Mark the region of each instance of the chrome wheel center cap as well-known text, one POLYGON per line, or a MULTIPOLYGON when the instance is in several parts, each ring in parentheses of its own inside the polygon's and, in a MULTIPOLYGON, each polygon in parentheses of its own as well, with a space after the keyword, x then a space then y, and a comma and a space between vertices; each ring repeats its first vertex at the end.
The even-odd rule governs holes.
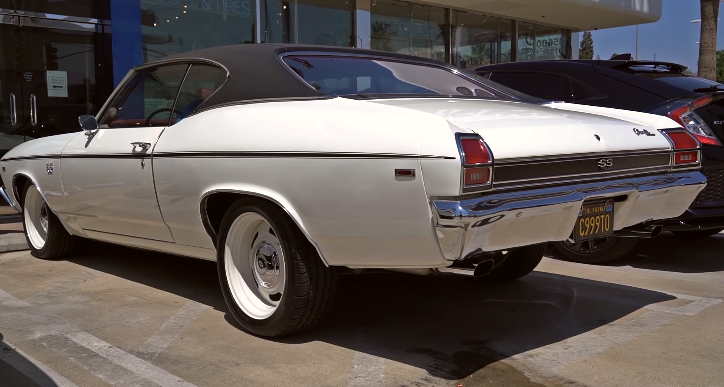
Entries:
POLYGON ((43 203, 43 204, 40 209, 40 214, 39 218, 40 224, 43 230, 47 235, 48 231, 48 211, 47 204, 43 203))
POLYGON ((260 243, 256 249, 254 256, 254 262, 253 267, 255 276, 260 286, 266 288, 271 288, 275 285, 279 277, 279 261, 277 252, 274 246, 265 241, 260 243))

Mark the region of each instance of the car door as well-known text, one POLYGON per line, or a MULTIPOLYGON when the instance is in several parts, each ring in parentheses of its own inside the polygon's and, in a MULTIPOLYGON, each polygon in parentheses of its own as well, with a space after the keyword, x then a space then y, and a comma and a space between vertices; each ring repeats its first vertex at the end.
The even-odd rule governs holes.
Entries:
POLYGON ((64 149, 61 156, 61 174, 68 214, 76 217, 84 231, 128 236, 160 241, 174 242, 171 232, 164 222, 157 200, 153 176, 152 156, 154 145, 170 121, 179 89, 188 68, 188 64, 171 64, 138 70, 128 76, 99 117, 99 129, 75 137, 64 149))

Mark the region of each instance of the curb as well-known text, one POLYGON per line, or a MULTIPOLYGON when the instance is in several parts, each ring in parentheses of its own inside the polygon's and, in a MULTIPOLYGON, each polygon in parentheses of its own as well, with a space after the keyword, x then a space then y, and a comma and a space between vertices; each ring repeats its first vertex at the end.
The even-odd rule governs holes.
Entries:
POLYGON ((7 234, 0 235, 0 253, 27 250, 29 249, 24 233, 9 233, 7 234))

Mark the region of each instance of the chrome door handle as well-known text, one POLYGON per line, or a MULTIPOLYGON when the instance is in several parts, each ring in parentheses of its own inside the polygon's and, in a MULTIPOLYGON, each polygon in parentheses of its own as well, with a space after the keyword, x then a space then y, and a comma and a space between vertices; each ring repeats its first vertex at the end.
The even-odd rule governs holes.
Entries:
POLYGON ((16 125, 17 123, 17 118, 16 99, 14 93, 10 93, 10 121, 11 125, 16 125))
POLYGON ((132 142, 131 145, 133 146, 133 150, 135 153, 137 148, 141 148, 141 150, 145 152, 146 151, 150 148, 152 144, 151 143, 143 142, 132 142))
POLYGON ((30 100, 30 105, 31 125, 36 127, 37 123, 37 108, 36 101, 37 99, 35 95, 31 93, 30 100))

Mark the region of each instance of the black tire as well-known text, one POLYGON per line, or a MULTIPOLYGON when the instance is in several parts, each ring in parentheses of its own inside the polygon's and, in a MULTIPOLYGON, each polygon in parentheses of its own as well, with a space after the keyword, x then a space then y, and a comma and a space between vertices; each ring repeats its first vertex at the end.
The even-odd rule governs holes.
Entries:
POLYGON ((265 201, 256 199, 240 199, 230 206, 222 221, 218 235, 217 252, 218 273, 223 295, 233 317, 243 328, 259 336, 278 337, 296 333, 312 327, 319 322, 330 308, 337 288, 338 274, 336 269, 325 266, 315 249, 289 216, 278 207, 265 201), (231 292, 226 273, 225 255, 227 236, 232 225, 239 216, 250 212, 261 215, 271 226, 284 252, 285 287, 275 311, 265 319, 255 319, 246 314, 236 302, 231 292))
POLYGON ((510 252, 504 262, 487 275, 474 279, 482 283, 501 283, 513 281, 526 275, 533 271, 541 261, 546 248, 546 244, 539 244, 518 249, 510 252))
POLYGON ((639 239, 635 238, 607 237, 604 241, 600 241, 605 238, 600 238, 576 244, 565 242, 556 242, 552 243, 555 250, 569 260, 580 263, 593 264, 598 264, 610 262, 620 259, 632 252, 638 243, 639 239), (595 246, 598 242, 598 247, 595 246))
POLYGON ((672 231, 672 233, 678 237, 682 238, 691 239, 701 239, 705 238, 710 237, 724 231, 721 227, 717 229, 694 230, 690 231, 672 231))
POLYGON ((34 182, 28 182, 23 189, 23 220, 24 232, 31 254, 35 257, 47 260, 57 260, 63 258, 73 251, 78 237, 69 234, 55 214, 46 206, 45 212, 47 215, 47 231, 45 240, 43 245, 39 249, 31 240, 28 230, 38 225, 27 225, 30 216, 27 204, 28 192, 32 189, 36 189, 34 182))

